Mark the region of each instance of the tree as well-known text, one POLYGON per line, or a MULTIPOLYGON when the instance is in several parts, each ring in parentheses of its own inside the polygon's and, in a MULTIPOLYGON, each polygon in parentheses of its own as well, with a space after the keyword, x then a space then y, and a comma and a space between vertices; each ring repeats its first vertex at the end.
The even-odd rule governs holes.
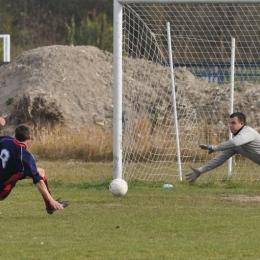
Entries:
POLYGON ((113 1, 109 0, 22 0, 0 0, 0 33, 11 34, 12 52, 12 59, 23 51, 29 49, 47 45, 62 44, 71 44, 72 38, 75 40, 74 44, 87 44, 91 43, 100 48, 103 46, 107 48, 111 43, 110 39, 111 37, 113 10, 113 1), (85 33, 92 38, 86 42, 85 33), (98 34, 93 32, 94 28, 98 30, 98 34), (75 30, 69 32, 69 28, 75 30), (109 30, 107 33, 105 30, 109 30))

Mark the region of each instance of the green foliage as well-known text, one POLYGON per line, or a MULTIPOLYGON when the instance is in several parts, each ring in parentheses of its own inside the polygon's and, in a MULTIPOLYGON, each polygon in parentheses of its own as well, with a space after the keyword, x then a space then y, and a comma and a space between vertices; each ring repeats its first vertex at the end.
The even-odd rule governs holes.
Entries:
POLYGON ((10 14, 11 8, 12 8, 10 3, 6 3, 6 5, 3 0, 0 0, 0 7, 1 5, 0 12, 0 34, 10 34, 12 29, 12 25, 13 17, 11 13, 10 14))
POLYGON ((15 98, 11 97, 6 100, 6 105, 11 105, 13 103, 14 99, 15 98))
POLYGON ((75 43, 75 34, 76 28, 74 15, 71 19, 71 26, 70 26, 66 23, 67 32, 68 36, 68 40, 70 45, 74 45, 75 43))
POLYGON ((94 21, 90 20, 87 16, 85 19, 81 24, 79 28, 75 37, 76 39, 76 45, 88 45, 95 46, 103 50, 106 50, 112 52, 113 40, 113 31, 112 22, 109 22, 109 21, 106 14, 100 14, 102 15, 97 16, 95 20, 94 21))
POLYGON ((95 46, 103 50, 106 50, 112 52, 113 40, 113 30, 112 23, 108 19, 106 14, 102 14, 97 16, 95 20, 91 20, 90 18, 86 17, 77 28, 74 16, 71 18, 70 25, 67 22, 66 24, 68 41, 70 45, 88 45, 95 46))
POLYGON ((47 0, 32 0, 14 1, 0 0, 0 30, 1 34, 11 34, 11 58, 12 60, 25 50, 50 45, 62 45, 66 44, 83 45, 91 45, 111 51, 112 39, 111 37, 113 13, 113 1, 107 0, 98 1, 96 0, 47 0), (81 33, 89 35, 81 38, 81 33), (97 27, 98 23, 101 23, 101 27, 97 27), (87 42, 85 37, 90 37, 87 42), (92 30, 98 30, 97 34, 92 30))

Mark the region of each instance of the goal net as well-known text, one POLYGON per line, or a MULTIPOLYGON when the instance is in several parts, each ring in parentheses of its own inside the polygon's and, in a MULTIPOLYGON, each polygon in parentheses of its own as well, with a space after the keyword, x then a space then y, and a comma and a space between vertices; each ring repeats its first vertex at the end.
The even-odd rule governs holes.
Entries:
MULTIPOLYGON (((247 124, 259 130, 260 122, 260 84, 260 1, 229 1, 218 3, 214 1, 141 1, 114 0, 114 92, 114 177, 122 177, 127 180, 160 180, 167 181, 184 180, 190 165, 200 167, 217 154, 209 155, 199 148, 199 144, 215 145, 232 137, 229 132, 228 121, 230 112, 244 112, 247 117, 247 124)), ((220 167, 203 175, 202 180, 231 178, 235 180, 258 180, 260 176, 259 166, 242 157, 237 155, 220 167)))

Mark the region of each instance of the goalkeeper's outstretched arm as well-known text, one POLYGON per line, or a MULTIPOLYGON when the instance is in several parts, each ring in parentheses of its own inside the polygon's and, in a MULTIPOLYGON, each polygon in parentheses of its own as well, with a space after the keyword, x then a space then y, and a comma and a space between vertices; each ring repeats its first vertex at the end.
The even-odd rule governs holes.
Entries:
POLYGON ((186 180, 187 180, 191 183, 195 182, 198 177, 200 177, 200 175, 206 172, 214 169, 218 167, 228 160, 230 158, 236 153, 233 149, 229 149, 222 152, 213 158, 208 162, 204 165, 198 168, 195 168, 191 166, 190 167, 192 170, 192 172, 187 173, 186 176, 186 180))

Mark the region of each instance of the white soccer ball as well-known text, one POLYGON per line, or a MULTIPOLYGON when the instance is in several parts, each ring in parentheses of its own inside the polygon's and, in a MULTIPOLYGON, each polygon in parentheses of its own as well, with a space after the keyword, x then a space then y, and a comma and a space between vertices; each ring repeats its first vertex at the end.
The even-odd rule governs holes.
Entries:
POLYGON ((120 197, 118 196, 123 196, 127 193, 128 189, 128 185, 126 181, 122 179, 119 178, 112 180, 109 186, 109 189, 111 193, 115 196, 120 197))

